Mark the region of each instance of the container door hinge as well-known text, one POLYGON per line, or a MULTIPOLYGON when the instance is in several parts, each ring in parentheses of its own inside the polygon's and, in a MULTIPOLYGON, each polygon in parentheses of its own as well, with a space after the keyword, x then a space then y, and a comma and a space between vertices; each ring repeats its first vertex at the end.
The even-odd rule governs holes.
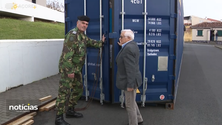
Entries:
POLYGON ((174 97, 171 93, 170 95, 169 93, 168 98, 173 100, 174 98, 174 97))
POLYGON ((70 0, 65 0, 65 4, 69 4, 70 2, 70 0))
POLYGON ((178 37, 174 34, 171 34, 170 37, 170 39, 176 39, 178 37))
POLYGON ((174 13, 169 16, 172 18, 177 18, 177 14, 175 13, 174 13))
POLYGON ((176 58, 176 56, 174 55, 170 55, 169 58, 171 60, 175 60, 176 58))
POLYGON ((175 76, 171 75, 169 75, 169 80, 175 80, 175 76))
POLYGON ((70 22, 70 18, 68 17, 66 17, 65 21, 68 22, 70 22))

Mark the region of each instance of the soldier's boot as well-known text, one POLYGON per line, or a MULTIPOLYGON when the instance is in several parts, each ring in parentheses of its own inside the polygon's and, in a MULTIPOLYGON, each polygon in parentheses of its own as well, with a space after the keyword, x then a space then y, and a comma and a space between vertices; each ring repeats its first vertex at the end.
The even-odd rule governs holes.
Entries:
POLYGON ((66 118, 82 118, 83 116, 81 113, 75 112, 73 107, 69 107, 66 113, 66 118))
POLYGON ((63 117, 63 114, 59 115, 56 115, 55 124, 56 125, 71 125, 65 121, 63 117))

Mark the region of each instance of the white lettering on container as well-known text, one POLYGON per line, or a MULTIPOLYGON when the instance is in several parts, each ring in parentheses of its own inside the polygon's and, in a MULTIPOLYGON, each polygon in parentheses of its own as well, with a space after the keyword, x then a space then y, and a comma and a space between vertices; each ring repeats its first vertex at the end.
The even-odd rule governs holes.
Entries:
POLYGON ((161 46, 162 42, 161 40, 147 40, 147 47, 161 47, 162 45, 161 46))
POLYGON ((101 64, 91 63, 93 62, 88 62, 88 66, 95 66, 99 67, 100 65, 101 64))
POLYGON ((139 22, 139 19, 132 19, 132 22, 137 23, 139 22))
POLYGON ((142 1, 144 0, 131 0, 131 3, 134 4, 142 4, 142 1))
POLYGON ((162 25, 162 18, 150 18, 152 17, 148 18, 148 24, 151 25, 162 25))
POLYGON ((137 31, 132 31, 135 33, 133 34, 137 34, 139 32, 137 31))
POLYGON ((157 56, 157 54, 159 51, 159 49, 147 49, 147 56, 157 56))

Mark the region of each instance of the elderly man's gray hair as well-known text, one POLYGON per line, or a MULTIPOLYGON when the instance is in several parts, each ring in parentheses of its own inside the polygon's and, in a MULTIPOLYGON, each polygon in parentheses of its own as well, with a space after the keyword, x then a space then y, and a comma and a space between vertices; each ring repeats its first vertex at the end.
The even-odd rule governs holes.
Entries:
POLYGON ((124 36, 129 37, 133 40, 134 40, 134 32, 130 29, 125 29, 120 32, 125 32, 124 36))

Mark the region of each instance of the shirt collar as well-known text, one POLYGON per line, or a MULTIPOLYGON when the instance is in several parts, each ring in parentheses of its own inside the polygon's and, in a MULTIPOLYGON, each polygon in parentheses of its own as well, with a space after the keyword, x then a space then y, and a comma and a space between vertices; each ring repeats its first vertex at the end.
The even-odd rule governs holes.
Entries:
POLYGON ((125 43, 122 45, 122 48, 127 44, 131 41, 129 41, 125 43))
POLYGON ((75 31, 78 33, 82 34, 86 34, 85 33, 79 30, 78 27, 75 27, 74 30, 75 31))

